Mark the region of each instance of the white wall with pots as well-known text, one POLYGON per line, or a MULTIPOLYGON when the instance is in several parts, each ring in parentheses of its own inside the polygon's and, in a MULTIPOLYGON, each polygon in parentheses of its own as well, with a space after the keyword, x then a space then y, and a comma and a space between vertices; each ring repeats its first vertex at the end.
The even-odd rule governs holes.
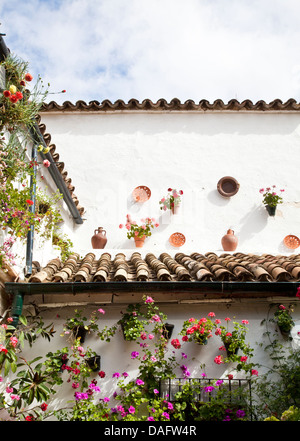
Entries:
POLYGON ((130 253, 135 248, 134 241, 127 238, 125 229, 119 229, 119 224, 125 224, 127 212, 139 223, 141 218, 148 216, 156 218, 160 225, 146 241, 142 252, 152 251, 158 253, 165 251, 172 253, 178 251, 169 242, 170 235, 177 231, 184 234, 186 241, 179 251, 186 252, 222 252, 221 239, 229 228, 233 229, 239 241, 237 251, 248 253, 262 253, 289 254, 295 252, 285 247, 283 238, 290 234, 299 235, 300 203, 300 190, 297 179, 300 151, 299 147, 300 119, 298 113, 288 112, 168 112, 131 112, 86 112, 42 113, 42 120, 70 177, 80 204, 86 208, 83 225, 66 224, 65 229, 74 242, 74 248, 81 253, 92 250, 91 238, 98 227, 102 226, 107 233, 106 251, 130 253), (259 188, 274 185, 283 190, 284 203, 278 206, 275 217, 270 217, 263 205, 259 188), (166 195, 169 187, 183 190, 182 203, 178 216, 160 210, 159 200, 166 195), (230 198, 224 198, 217 190, 217 183, 223 176, 232 176, 240 183, 240 190, 230 198), (139 185, 146 185, 151 191, 151 198, 143 204, 133 201, 132 192, 139 185))
MULTIPOLYGON (((155 217, 160 225, 140 250, 144 256, 149 250, 157 255, 166 251, 173 255, 178 251, 203 253, 210 252, 222 253, 221 238, 231 227, 240 241, 236 250, 246 253, 268 253, 288 255, 298 251, 287 249, 283 243, 284 236, 291 234, 299 235, 300 205, 300 188, 297 181, 300 157, 300 118, 298 113, 244 112, 161 112, 130 112, 42 113, 42 120, 70 177, 81 206, 86 208, 83 225, 75 225, 69 215, 65 213, 63 231, 69 235, 74 244, 74 250, 82 255, 92 251, 99 257, 103 250, 92 250, 91 241, 94 230, 101 226, 106 230, 108 240, 105 250, 114 255, 120 251, 129 256, 135 249, 133 240, 126 239, 126 229, 119 229, 119 223, 124 224, 127 212, 137 221, 146 216, 155 217), (259 188, 272 185, 285 189, 284 203, 278 207, 275 217, 269 217, 263 205, 259 188), (182 204, 178 216, 160 211, 159 200, 166 195, 169 187, 183 190, 182 204), (217 190, 217 182, 224 176, 232 176, 241 184, 238 193, 229 199, 221 196, 217 190), (145 185, 151 189, 151 198, 142 205, 133 201, 132 192, 138 185, 145 185), (186 242, 180 249, 170 246, 169 237, 174 231, 185 234, 186 242)), ((266 365, 270 363, 264 350, 258 345, 264 341, 265 326, 259 325, 266 316, 273 301, 287 305, 299 299, 269 298, 257 300, 248 299, 201 301, 192 304, 160 301, 161 309, 175 326, 173 337, 177 337, 184 320, 193 317, 199 318, 212 311, 223 320, 228 316, 238 321, 249 319, 249 333, 246 338, 254 349, 253 361, 266 365)), ((106 314, 100 317, 99 327, 113 325, 120 317, 120 312, 125 310, 131 294, 116 296, 116 303, 112 304, 101 296, 91 306, 88 292, 66 303, 62 295, 51 296, 54 303, 37 302, 46 323, 54 321, 57 332, 50 344, 42 340, 24 355, 29 359, 66 346, 66 337, 60 336, 65 319, 73 315, 75 308, 83 309, 86 314, 102 306, 106 314)), ((138 350, 135 342, 125 342, 119 331, 109 344, 88 336, 85 345, 93 348, 101 357, 101 367, 107 375, 100 383, 102 398, 114 391, 116 382, 112 377, 113 372, 127 371, 132 378, 136 374, 137 362, 130 357, 131 350, 138 350)), ((206 372, 209 377, 222 378, 234 369, 234 365, 214 364, 214 357, 219 354, 220 341, 214 337, 206 347, 187 342, 176 352, 178 360, 189 367, 192 376, 197 377, 206 372), (187 353, 187 359, 181 359, 181 352, 187 353)), ((292 346, 299 349, 300 314, 299 307, 295 309, 292 346)), ((54 405, 58 407, 75 393, 67 382, 57 395, 54 405)), ((51 253, 46 248, 33 256, 34 260, 50 261, 51 253)), ((174 348, 168 343, 170 354, 174 348)), ((27 304, 32 299, 26 296, 27 304)), ((67 379, 67 371, 63 375, 67 379)))

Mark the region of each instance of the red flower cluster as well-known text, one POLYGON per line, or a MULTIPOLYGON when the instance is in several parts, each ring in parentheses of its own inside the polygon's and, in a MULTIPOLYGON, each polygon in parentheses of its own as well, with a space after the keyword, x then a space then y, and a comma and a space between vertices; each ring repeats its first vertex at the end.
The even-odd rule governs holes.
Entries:
POLYGON ((9 90, 5 90, 3 93, 4 96, 9 99, 12 103, 16 103, 17 102, 23 98, 23 94, 19 91, 18 91, 14 94, 12 94, 9 90))
POLYGON ((172 339, 171 344, 175 349, 177 349, 181 348, 181 345, 178 339, 172 339))
MULTIPOLYGON (((3 93, 4 97, 8 98, 11 103, 16 103, 20 100, 23 99, 23 95, 22 92, 18 91, 17 91, 15 86, 11 86, 10 89, 11 90, 4 90, 3 93)), ((23 81, 22 79, 20 82, 21 87, 26 85, 26 83, 25 81, 29 82, 32 81, 33 78, 31 74, 30 73, 26 73, 23 81)))

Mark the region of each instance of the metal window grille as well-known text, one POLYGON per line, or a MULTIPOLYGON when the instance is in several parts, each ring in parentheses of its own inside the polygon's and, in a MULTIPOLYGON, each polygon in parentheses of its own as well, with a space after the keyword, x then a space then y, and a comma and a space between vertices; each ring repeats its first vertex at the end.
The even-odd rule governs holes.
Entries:
POLYGON ((205 378, 189 378, 159 379, 159 389, 160 397, 168 399, 170 402, 175 401, 175 397, 176 393, 182 391, 183 386, 189 383, 191 389, 195 389, 193 396, 193 401, 196 402, 209 403, 217 394, 218 390, 226 388, 229 393, 229 401, 234 394, 235 399, 235 403, 243 404, 245 399, 245 394, 247 394, 247 403, 249 418, 252 422, 252 407, 251 384, 251 380, 247 379, 232 379, 224 378, 220 379, 203 377, 205 378), (215 387, 217 380, 222 382, 220 385, 215 387), (210 391, 209 386, 215 386, 210 391))

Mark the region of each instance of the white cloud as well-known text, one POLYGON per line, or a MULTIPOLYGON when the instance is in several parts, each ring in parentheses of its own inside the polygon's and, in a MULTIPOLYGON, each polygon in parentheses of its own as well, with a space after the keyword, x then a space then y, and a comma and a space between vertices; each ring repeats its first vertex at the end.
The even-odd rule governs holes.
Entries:
POLYGON ((1 24, 0 31, 6 34, 5 41, 12 52, 29 62, 32 72, 41 74, 45 82, 50 82, 52 91, 66 89, 67 93, 63 95, 50 95, 49 99, 59 102, 68 100, 72 102, 109 99, 113 101, 120 98, 127 102, 131 98, 156 100, 162 98, 169 100, 176 97, 183 101, 190 98, 197 102, 202 99, 214 100, 220 98, 226 102, 232 98, 271 101, 277 97, 285 101, 290 98, 299 99, 300 90, 299 57, 300 30, 298 24, 300 5, 298 0, 188 0, 67 0, 31 0, 20 2, 16 0, 5 0, 0 7, 1 24))

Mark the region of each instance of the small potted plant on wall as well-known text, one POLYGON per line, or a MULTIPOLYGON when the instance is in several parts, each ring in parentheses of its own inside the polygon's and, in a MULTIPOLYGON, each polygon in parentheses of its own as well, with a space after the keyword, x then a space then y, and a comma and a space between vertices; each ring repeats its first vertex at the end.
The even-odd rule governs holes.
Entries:
POLYGON ((232 322, 233 328, 230 332, 228 324, 232 320, 228 317, 225 318, 226 326, 222 325, 216 324, 216 329, 215 334, 220 336, 224 346, 219 349, 225 349, 227 352, 227 359, 230 361, 236 361, 236 357, 239 350, 241 350, 245 355, 248 351, 249 345, 245 343, 245 339, 248 328, 245 326, 249 323, 248 320, 242 320, 241 323, 234 321, 232 322))
POLYGON ((277 309, 274 314, 274 319, 277 324, 279 329, 282 334, 282 335, 287 336, 289 335, 291 330, 295 324, 291 315, 293 311, 293 307, 291 304, 289 308, 287 308, 281 304, 282 305, 278 305, 277 309))
POLYGON ((164 211, 168 209, 170 209, 173 214, 177 214, 181 201, 181 196, 183 195, 183 191, 181 190, 177 191, 176 189, 168 188, 168 195, 160 200, 159 203, 161 205, 160 209, 164 211))
POLYGON ((134 341, 140 337, 141 333, 145 331, 145 316, 141 309, 141 304, 130 304, 127 308, 125 313, 122 313, 122 317, 117 324, 121 326, 124 338, 127 341, 134 341))
MULTIPOLYGON (((270 216, 275 216, 277 205, 283 203, 283 198, 276 191, 276 187, 274 184, 272 187, 262 188, 258 191, 263 195, 263 199, 262 201, 266 208, 266 209, 270 216)), ((281 193, 285 191, 284 189, 280 189, 281 193)))
POLYGON ((194 318, 191 318, 185 321, 184 321, 182 329, 178 334, 183 335, 182 340, 191 342, 193 341, 200 345, 207 345, 208 339, 212 337, 212 331, 214 327, 214 323, 210 319, 216 315, 212 312, 208 314, 208 318, 203 317, 198 320, 194 318))
POLYGON ((98 319, 96 316, 96 311, 93 312, 88 321, 87 317, 83 316, 81 310, 75 310, 74 317, 68 318, 66 321, 64 328, 64 334, 61 335, 70 334, 68 333, 72 332, 73 336, 76 340, 80 338, 80 343, 84 343, 85 339, 87 333, 94 331, 94 332, 98 331, 98 326, 96 322, 98 319))
MULTIPOLYGON (((141 225, 137 225, 137 223, 131 219, 131 215, 127 214, 125 227, 128 229, 127 235, 128 239, 134 238, 136 247, 142 247, 146 238, 152 235, 151 229, 160 225, 156 222, 154 218, 149 218, 141 219, 141 225)), ((120 223, 119 228, 123 228, 125 226, 120 223)))

